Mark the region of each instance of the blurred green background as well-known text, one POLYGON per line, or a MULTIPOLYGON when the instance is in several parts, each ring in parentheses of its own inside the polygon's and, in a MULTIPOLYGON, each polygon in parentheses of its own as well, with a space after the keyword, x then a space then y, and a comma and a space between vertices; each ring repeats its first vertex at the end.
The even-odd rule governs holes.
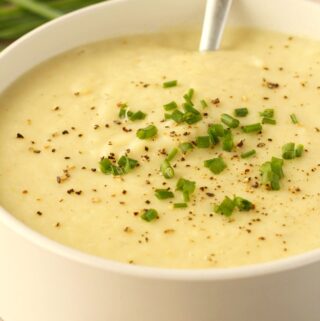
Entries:
POLYGON ((89 5, 103 1, 91 0, 14 0, 0 0, 0 51, 13 41, 29 31, 48 21, 58 17, 64 14, 89 5))

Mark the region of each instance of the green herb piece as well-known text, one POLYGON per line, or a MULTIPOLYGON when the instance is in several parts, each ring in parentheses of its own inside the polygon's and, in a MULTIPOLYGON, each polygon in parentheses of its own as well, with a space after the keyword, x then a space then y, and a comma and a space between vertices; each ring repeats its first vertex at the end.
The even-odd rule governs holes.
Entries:
POLYGON ((138 166, 138 161, 130 158, 126 156, 123 156, 118 160, 118 164, 121 169, 122 169, 124 174, 128 173, 130 171, 136 167, 138 166))
POLYGON ((196 183, 192 181, 187 180, 182 178, 180 178, 177 183, 176 188, 176 190, 181 191, 183 194, 184 200, 185 202, 189 202, 190 200, 190 194, 191 194, 195 191, 196 183))
POLYGON ((155 209, 146 209, 141 216, 142 219, 148 222, 150 222, 158 218, 159 218, 158 213, 155 209))
POLYGON ((193 145, 191 143, 187 142, 183 143, 182 142, 179 146, 179 150, 180 149, 182 153, 187 153, 189 151, 193 150, 193 145))
POLYGON ((150 139, 156 136, 158 131, 156 126, 152 125, 150 125, 145 128, 139 129, 136 134, 136 136, 140 139, 150 139))
POLYGON ((173 101, 169 103, 164 105, 163 107, 166 111, 170 111, 178 108, 178 106, 176 102, 174 101, 173 101))
POLYGON ((163 83, 163 88, 169 88, 176 87, 178 85, 178 81, 176 80, 171 80, 173 81, 168 81, 163 83))
POLYGON ((290 143, 285 144, 282 148, 282 155, 283 159, 289 160, 290 159, 294 159, 296 155, 295 154, 295 143, 290 142, 290 143))
POLYGON ((216 205, 213 210, 217 213, 228 217, 231 216, 236 206, 236 205, 235 201, 230 198, 227 196, 226 196, 220 205, 216 205))
POLYGON ((183 122, 184 120, 184 115, 181 111, 177 110, 174 110, 170 117, 172 120, 179 124, 183 122))
POLYGON ((174 196, 173 192, 172 192, 167 189, 156 189, 155 191, 155 195, 159 200, 170 199, 168 198, 173 198, 174 196))
POLYGON ((183 96, 183 97, 187 103, 192 104, 193 106, 192 100, 194 93, 194 89, 190 88, 192 89, 189 89, 188 93, 183 96))
POLYGON ((291 114, 290 117, 292 121, 293 124, 298 124, 299 121, 298 120, 296 115, 295 114, 291 114))
POLYGON ((248 114, 249 113, 248 108, 242 107, 244 108, 238 108, 234 110, 234 115, 237 117, 246 117, 248 114))
POLYGON ((196 138, 196 144, 198 148, 209 148, 210 146, 210 137, 208 136, 200 136, 196 138))
POLYGON ((121 104, 120 111, 119 110, 119 115, 118 115, 120 119, 126 118, 127 114, 127 105, 125 104, 121 104))
POLYGON ((245 159, 246 158, 252 157, 252 156, 256 155, 256 150, 249 150, 251 151, 244 152, 241 154, 241 158, 245 159))
POLYGON ((173 206, 175 208, 186 208, 188 206, 187 203, 174 203, 173 206))
POLYGON ((284 177, 283 168, 283 160, 272 156, 272 160, 261 165, 260 170, 262 177, 262 182, 263 184, 268 186, 273 190, 279 190, 280 188, 280 179, 284 177))
POLYGON ((234 147, 234 143, 232 134, 230 130, 226 130, 223 138, 222 139, 222 149, 225 151, 230 152, 232 151, 234 147))
POLYGON ((228 127, 232 128, 236 128, 238 127, 240 123, 239 120, 238 120, 227 114, 222 114, 221 117, 221 122, 228 126, 228 127))
POLYGON ((301 157, 304 151, 304 145, 300 144, 296 147, 295 152, 295 157, 301 157))
POLYGON ((220 124, 213 124, 209 126, 208 130, 208 134, 210 138, 211 144, 215 145, 216 144, 219 142, 219 138, 223 137, 225 135, 225 131, 223 126, 220 124))
POLYGON ((201 104, 203 108, 207 108, 208 106, 208 102, 207 104, 206 99, 205 101, 204 99, 200 101, 201 104))
POLYGON ((262 131, 262 125, 260 123, 256 123, 254 124, 246 125, 242 127, 243 132, 247 133, 260 132, 262 131))
POLYGON ((188 103, 184 103, 183 106, 185 112, 183 118, 183 119, 186 123, 190 125, 199 122, 201 119, 202 121, 202 116, 200 112, 196 109, 194 108, 192 104, 188 103))
POLYGON ((100 162, 99 161, 100 171, 105 174, 110 175, 111 174, 115 176, 120 176, 128 173, 136 167, 138 166, 138 161, 127 157, 128 156, 122 156, 118 161, 118 166, 117 166, 110 161, 110 160, 106 158, 102 158, 100 162))
POLYGON ((169 161, 167 160, 163 160, 165 161, 161 164, 160 169, 162 174, 166 179, 170 179, 174 177, 174 170, 169 161))
POLYGON ((259 113, 261 117, 273 118, 274 116, 274 109, 265 109, 264 111, 259 113))
POLYGON ((168 162, 172 161, 177 154, 178 153, 178 149, 176 148, 174 148, 168 155, 166 158, 166 159, 168 162))
POLYGON ((131 121, 142 120, 146 118, 146 114, 141 111, 136 111, 138 112, 131 112, 129 113, 128 111, 128 117, 131 121))
POLYGON ((250 210, 255 208, 255 206, 249 201, 243 198, 239 197, 235 197, 234 200, 236 207, 241 211, 250 211, 250 210))
POLYGON ((264 117, 263 116, 262 123, 263 124, 269 124, 274 125, 276 124, 276 120, 272 118, 264 117))
POLYGON ((216 158, 215 158, 204 161, 204 166, 209 169, 212 173, 216 174, 220 174, 227 166, 223 159, 220 157, 216 158))

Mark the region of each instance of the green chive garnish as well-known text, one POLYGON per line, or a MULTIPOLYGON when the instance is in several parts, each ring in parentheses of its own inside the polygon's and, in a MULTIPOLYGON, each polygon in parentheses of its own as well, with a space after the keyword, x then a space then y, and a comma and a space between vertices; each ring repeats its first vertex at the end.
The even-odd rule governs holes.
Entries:
POLYGON ((291 114, 290 117, 292 121, 293 124, 297 124, 298 122, 297 116, 295 114, 291 114))
POLYGON ((214 125, 210 125, 208 129, 208 134, 210 138, 211 144, 214 145, 218 143, 219 142, 219 138, 224 136, 225 135, 225 131, 223 126, 220 124, 212 124, 214 125))
POLYGON ((145 119, 146 115, 146 114, 141 111, 136 111, 138 112, 128 112, 127 115, 128 113, 128 118, 132 121, 141 120, 145 119))
POLYGON ((174 177, 174 170, 169 161, 167 160, 163 160, 165 161, 161 164, 160 169, 162 174, 166 179, 170 179, 174 177))
POLYGON ((242 127, 243 132, 247 133, 260 132, 262 131, 262 125, 260 123, 257 123, 248 125, 242 127))
POLYGON ((177 110, 174 110, 170 117, 170 119, 171 119, 177 123, 179 124, 183 122, 184 120, 184 115, 181 111, 177 110))
POLYGON ((272 118, 264 117, 263 116, 262 123, 263 124, 269 124, 274 125, 276 124, 276 120, 272 118))
POLYGON ((187 102, 188 103, 184 103, 183 106, 185 112, 183 118, 183 119, 186 123, 190 125, 196 123, 202 119, 201 113, 196 109, 194 107, 192 104, 187 102))
POLYGON ((238 120, 227 114, 222 114, 221 117, 221 122, 228 126, 228 127, 232 128, 236 128, 238 127, 240 123, 239 120, 238 120))
POLYGON ((200 101, 201 104, 203 108, 207 108, 208 106, 208 104, 204 99, 200 101))
POLYGON ((158 212, 154 209, 146 209, 141 216, 142 219, 148 222, 150 222, 158 218, 159 216, 158 217, 158 212))
POLYGON ((237 117, 243 117, 247 116, 249 112, 248 110, 249 109, 244 107, 242 108, 238 108, 234 110, 234 115, 237 117))
POLYGON ((171 80, 173 81, 168 81, 163 83, 163 88, 167 88, 176 87, 178 83, 178 81, 176 80, 171 80))
POLYGON ((304 151, 304 146, 301 144, 300 144, 296 147, 295 152, 295 157, 301 157, 304 151))
POLYGON ((174 148, 168 155, 166 159, 168 162, 172 161, 177 154, 178 153, 178 149, 176 148, 174 148))
POLYGON ((174 101, 173 101, 169 103, 164 105, 163 107, 166 111, 170 111, 178 108, 178 106, 176 102, 174 101))
POLYGON ((155 195, 159 200, 170 199, 168 198, 173 198, 174 196, 173 192, 172 192, 167 189, 156 189, 155 191, 155 195))
POLYGON ((122 119, 126 117, 127 113, 127 104, 121 104, 120 107, 121 105, 120 109, 118 117, 119 115, 119 119, 120 118, 122 119))
POLYGON ((216 158, 215 158, 204 161, 204 166, 209 169, 210 169, 211 172, 215 174, 220 174, 227 166, 223 159, 220 157, 216 158))
POLYGON ((282 155, 283 159, 289 160, 290 159, 294 159, 295 157, 295 143, 290 142, 290 143, 285 144, 282 148, 282 155))
POLYGON ((196 144, 198 148, 209 148, 210 146, 210 140, 209 136, 200 136, 196 138, 196 144))
POLYGON ((249 150, 251 151, 244 152, 241 154, 241 158, 245 159, 246 158, 252 157, 252 156, 256 155, 256 150, 249 150))
POLYGON ((185 202, 189 202, 190 200, 190 194, 191 194, 195 191, 196 183, 193 181, 191 181, 181 178, 177 181, 176 190, 181 191, 183 194, 184 200, 185 202))
POLYGON ((274 116, 274 109, 265 109, 264 111, 259 113, 261 117, 273 118, 274 116))
POLYGON ((188 206, 187 203, 174 203, 173 206, 175 208, 186 208, 188 206))
POLYGON ((234 201, 235 200, 233 200, 227 196, 226 196, 220 205, 216 205, 213 210, 217 213, 228 217, 231 216, 234 210, 236 205, 234 201))
POLYGON ((226 130, 223 138, 222 139, 222 149, 225 151, 230 152, 232 151, 234 147, 234 143, 232 134, 230 130, 226 130))
POLYGON ((139 129, 136 134, 136 136, 140 139, 148 139, 152 138, 156 136, 158 131, 156 126, 152 125, 150 125, 145 128, 139 129))
POLYGON ((186 102, 192 104, 192 100, 194 93, 194 89, 190 88, 192 89, 189 89, 188 93, 183 96, 183 98, 184 98, 186 102))
POLYGON ((180 149, 182 153, 187 153, 189 151, 193 150, 193 145, 191 143, 187 142, 183 143, 182 142, 179 146, 179 150, 180 149))
POLYGON ((241 211, 250 211, 250 210, 255 208, 255 206, 249 201, 243 198, 239 197, 235 197, 234 200, 236 207, 241 211))
POLYGON ((107 158, 102 158, 99 164, 101 172, 107 175, 109 175, 120 176, 128 173, 133 169, 138 166, 138 161, 127 157, 128 156, 123 156, 118 160, 117 165, 113 163, 107 158))
POLYGON ((272 160, 261 165, 260 170, 262 177, 262 183, 267 186, 271 188, 273 190, 279 190, 280 188, 280 179, 284 177, 283 168, 282 170, 283 164, 283 160, 272 156, 272 160))

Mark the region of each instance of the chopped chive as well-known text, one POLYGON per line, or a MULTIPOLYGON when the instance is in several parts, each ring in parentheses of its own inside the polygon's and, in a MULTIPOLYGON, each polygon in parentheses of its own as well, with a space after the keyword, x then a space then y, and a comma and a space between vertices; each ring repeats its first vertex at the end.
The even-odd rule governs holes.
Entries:
POLYGON ((241 211, 250 211, 250 210, 255 208, 255 206, 249 201, 243 198, 239 197, 235 197, 234 199, 236 207, 241 211))
POLYGON ((120 119, 121 118, 122 119, 126 117, 127 113, 127 106, 126 104, 122 104, 118 115, 120 119))
POLYGON ((128 112, 128 116, 131 121, 142 120, 146 118, 146 114, 141 111, 136 111, 138 112, 132 112, 129 114, 128 112))
POLYGON ((204 161, 204 166, 209 169, 210 169, 211 172, 215 174, 220 174, 227 166, 223 159, 220 157, 216 158, 215 158, 204 161))
POLYGON ((152 138, 156 136, 158 131, 156 126, 152 125, 150 125, 145 128, 139 129, 136 134, 136 136, 140 139, 148 139, 152 138))
POLYGON ((219 137, 223 137, 225 133, 224 127, 220 124, 213 124, 209 126, 208 130, 208 134, 210 138, 211 144, 215 145, 216 144, 219 142, 219 137))
POLYGON ((183 97, 187 103, 192 104, 193 104, 192 101, 192 100, 194 93, 194 89, 190 88, 192 89, 189 89, 188 93, 183 96, 183 97))
POLYGON ((171 80, 173 81, 168 81, 163 83, 163 88, 167 88, 176 87, 178 85, 178 81, 176 80, 171 80))
POLYGON ((173 206, 175 208, 186 208, 188 206, 187 203, 174 203, 173 206))
POLYGON ((184 114, 182 112, 178 110, 174 110, 173 113, 172 113, 170 118, 174 121, 179 124, 183 122, 184 120, 184 114))
POLYGON ((293 124, 298 124, 299 121, 298 120, 296 115, 295 114, 291 114, 290 117, 292 121, 293 124))
POLYGON ((109 159, 105 158, 102 158, 100 162, 99 161, 100 170, 102 173, 107 174, 112 174, 112 167, 114 166, 109 159))
POLYGON ((196 123, 200 121, 201 119, 202 121, 202 117, 201 115, 197 110, 196 114, 195 112, 186 112, 183 117, 183 119, 187 124, 191 125, 196 123))
POLYGON ((138 161, 127 157, 128 156, 122 156, 118 161, 118 163, 119 167, 123 169, 123 171, 125 174, 132 170, 133 169, 138 166, 138 161))
POLYGON ((178 153, 178 149, 176 148, 174 148, 168 155, 166 159, 168 162, 172 161, 177 154, 178 153))
POLYGON ((296 155, 295 152, 295 143, 290 142, 290 143, 285 144, 282 148, 282 155, 283 159, 290 160, 290 159, 294 159, 296 155))
POLYGON ((230 198, 227 196, 226 196, 220 205, 216 205, 213 210, 217 213, 228 217, 231 216, 236 206, 235 201, 230 198))
POLYGON ((162 174, 166 179, 170 179, 174 177, 174 170, 169 161, 167 160, 163 160, 165 161, 161 164, 160 169, 162 173, 162 174))
POLYGON ((187 153, 187 152, 192 150, 193 149, 193 145, 191 143, 187 142, 183 143, 182 142, 179 146, 179 150, 180 149, 182 153, 187 153))
POLYGON ((210 140, 209 136, 200 136, 196 138, 196 144, 198 148, 209 148, 210 146, 210 140))
POLYGON ((295 150, 295 157, 301 157, 304 151, 304 145, 300 144, 298 145, 297 146, 295 150))
POLYGON ((238 120, 227 114, 222 114, 221 117, 221 122, 228 126, 228 127, 232 128, 236 128, 238 127, 240 123, 239 120, 238 120))
POLYGON ((190 194, 191 194, 195 191, 196 183, 193 181, 188 180, 186 179, 180 178, 177 183, 176 188, 176 190, 181 191, 183 194, 184 200, 185 202, 189 202, 190 198, 190 194))
POLYGON ((146 209, 141 216, 142 219, 148 222, 150 222, 158 218, 159 218, 158 213, 155 209, 146 209))
POLYGON ((248 109, 249 108, 244 107, 242 108, 238 108, 234 110, 234 115, 237 117, 243 117, 247 116, 249 112, 248 109))
POLYGON ((260 132, 262 131, 262 125, 260 123, 256 123, 254 124, 246 125, 242 127, 243 132, 247 133, 260 132))
POLYGON ((178 108, 178 106, 176 102, 174 101, 173 101, 169 103, 164 105, 163 107, 166 111, 170 111, 178 108))
POLYGON ((234 147, 234 143, 232 134, 230 130, 226 130, 225 133, 225 134, 222 140, 222 149, 225 151, 230 152, 232 151, 234 147))
POLYGON ((268 186, 273 190, 279 190, 280 188, 280 179, 284 177, 283 168, 283 159, 275 158, 277 157, 272 157, 272 160, 268 162, 263 163, 260 167, 260 171, 262 176, 262 183, 267 186, 268 186))
POLYGON ((159 200, 170 199, 168 198, 173 198, 174 196, 173 192, 172 192, 167 189, 156 189, 155 191, 155 195, 159 200))
POLYGON ((256 150, 249 150, 251 151, 244 152, 241 154, 241 158, 245 159, 246 158, 252 157, 252 156, 256 155, 256 150))
POLYGON ((271 168, 274 173, 280 177, 278 178, 282 178, 284 177, 283 168, 282 168, 284 163, 282 159, 276 157, 272 157, 271 162, 271 168))
POLYGON ((262 123, 263 124, 269 124, 274 125, 276 124, 276 120, 272 118, 264 117, 263 116, 262 123))
POLYGON ((110 160, 106 158, 102 158, 100 162, 99 161, 100 171, 103 173, 107 175, 111 175, 118 176, 126 174, 139 165, 137 160, 132 159, 127 157, 128 156, 122 156, 118 161, 118 166, 114 165, 110 160))
POLYGON ((203 108, 207 108, 208 106, 208 104, 204 99, 200 101, 201 104, 203 108))
POLYGON ((274 116, 274 109, 265 109, 264 111, 259 113, 261 117, 273 118, 274 116))

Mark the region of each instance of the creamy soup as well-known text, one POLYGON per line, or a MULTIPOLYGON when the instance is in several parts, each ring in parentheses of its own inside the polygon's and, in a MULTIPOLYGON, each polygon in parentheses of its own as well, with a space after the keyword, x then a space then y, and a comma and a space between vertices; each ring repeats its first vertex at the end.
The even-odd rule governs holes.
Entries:
POLYGON ((111 40, 78 48, 41 65, 14 83, 0 98, 0 204, 13 215, 30 227, 52 239, 87 253, 132 264, 172 268, 217 268, 238 266, 276 260, 320 247, 320 161, 319 156, 320 128, 320 42, 264 31, 244 29, 229 29, 226 34, 221 51, 204 54, 197 52, 199 32, 170 33, 111 40))

